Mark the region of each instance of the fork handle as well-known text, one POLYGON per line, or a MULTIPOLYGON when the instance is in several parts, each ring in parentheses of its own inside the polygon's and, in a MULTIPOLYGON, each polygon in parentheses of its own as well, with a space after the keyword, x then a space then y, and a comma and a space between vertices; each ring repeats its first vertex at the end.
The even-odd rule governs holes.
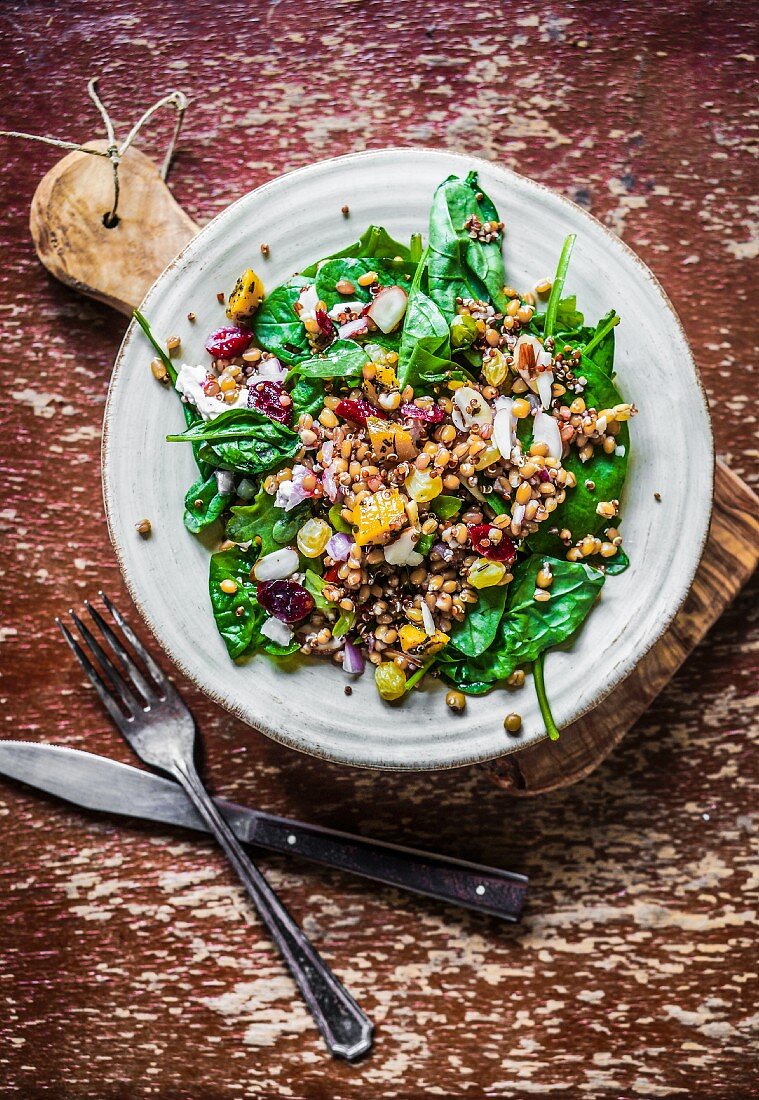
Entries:
POLYGON ((371 1048, 373 1025, 318 953, 279 899, 265 878, 242 848, 205 789, 193 765, 186 761, 174 761, 172 772, 225 852, 282 955, 331 1053, 349 1059, 362 1055, 371 1048))

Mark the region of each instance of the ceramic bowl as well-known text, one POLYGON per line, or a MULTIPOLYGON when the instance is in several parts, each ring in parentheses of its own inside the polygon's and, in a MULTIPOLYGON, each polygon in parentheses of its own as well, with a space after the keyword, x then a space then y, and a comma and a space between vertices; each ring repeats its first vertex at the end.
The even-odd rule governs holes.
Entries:
MULTIPOLYGON (((625 573, 607 580, 601 600, 572 644, 546 656, 546 680, 557 723, 564 727, 590 709, 621 682, 666 629, 689 590, 707 534, 712 500, 713 448, 706 402, 682 327, 655 278, 633 252, 584 211, 539 184, 475 158, 430 150, 394 149, 344 156, 289 173, 246 195, 207 225, 153 285, 142 307, 158 337, 180 334, 184 361, 204 362, 203 337, 225 319, 216 292, 229 291, 245 266, 255 266, 269 290, 312 261, 350 243, 371 223, 382 224, 400 240, 426 228, 433 191, 446 176, 476 170, 504 220, 507 281, 525 289, 553 272, 566 233, 578 234, 566 287, 592 322, 613 306, 621 313, 616 358, 619 389, 641 411, 632 424, 632 454, 622 511, 625 546, 633 563, 625 573), (271 247, 266 261, 259 250, 263 241, 271 247)), ((207 583, 209 547, 182 527, 183 495, 196 476, 190 447, 165 442, 166 433, 181 430, 184 416, 174 393, 155 384, 148 370, 151 350, 137 325, 131 324, 116 361, 105 414, 103 458, 104 495, 111 537, 129 590, 147 624, 174 663, 216 701, 255 728, 293 748, 346 764, 397 769, 449 768, 494 758, 545 737, 531 679, 518 695, 497 688, 488 695, 469 699, 464 713, 454 714, 444 705, 445 686, 434 681, 399 706, 385 704, 376 693, 370 667, 361 678, 349 680, 335 665, 310 659, 291 661, 286 668, 260 655, 240 665, 230 661, 212 620, 207 583), (504 732, 503 717, 515 709, 523 716, 521 736, 504 732), (149 517, 154 533, 145 541, 136 534, 135 522, 149 517)))

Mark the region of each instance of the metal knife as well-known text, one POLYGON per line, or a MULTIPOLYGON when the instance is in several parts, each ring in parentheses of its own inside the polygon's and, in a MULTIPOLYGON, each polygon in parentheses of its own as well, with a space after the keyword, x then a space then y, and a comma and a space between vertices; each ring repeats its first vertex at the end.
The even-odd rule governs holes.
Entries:
MULTIPOLYGON (((515 922, 521 914, 527 887, 527 877, 514 873, 369 839, 273 815, 220 799, 213 799, 240 841, 263 849, 292 854, 388 885, 515 922)), ((64 746, 0 739, 0 773, 87 809, 208 831, 179 785, 155 774, 97 755, 64 746)))

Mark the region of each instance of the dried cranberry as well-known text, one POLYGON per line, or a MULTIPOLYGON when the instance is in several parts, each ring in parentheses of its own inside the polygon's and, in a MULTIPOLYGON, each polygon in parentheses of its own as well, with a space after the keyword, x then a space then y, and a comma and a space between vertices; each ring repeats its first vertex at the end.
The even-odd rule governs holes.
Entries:
POLYGON ((283 383, 278 381, 264 380, 266 381, 254 382, 250 385, 248 396, 248 407, 254 408, 270 418, 285 425, 290 425, 292 418, 292 401, 286 393, 283 383), (285 402, 283 403, 283 395, 285 395, 285 402))
POLYGON ((386 413, 363 398, 347 399, 340 400, 335 409, 336 414, 340 417, 365 426, 368 417, 376 417, 382 419, 387 419, 386 413))
POLYGON ((440 406, 435 404, 428 408, 422 408, 413 403, 406 403, 400 406, 399 411, 401 416, 424 421, 428 423, 439 423, 445 418, 445 410, 440 406))
POLYGON ((541 467, 538 472, 538 477, 540 482, 544 483, 550 481, 550 476, 549 471, 546 467, 541 467))
POLYGON ((322 335, 330 339, 334 336, 336 331, 334 323, 329 317, 326 311, 322 309, 316 309, 315 314, 315 318, 322 335))
POLYGON ((253 333, 234 325, 226 325, 212 333, 207 339, 205 345, 207 351, 216 358, 231 359, 241 355, 249 346, 253 338, 253 333))
POLYGON ((491 524, 468 525, 469 536, 475 550, 482 556, 488 559, 502 562, 508 566, 515 560, 516 552, 513 542, 505 533, 499 542, 491 542, 489 535, 492 528, 491 524))
POLYGON ((323 576, 323 580, 331 583, 335 583, 339 581, 339 564, 336 564, 324 571, 323 576))
POLYGON ((311 594, 299 583, 289 580, 273 580, 260 583, 257 588, 257 598, 262 607, 272 615, 286 623, 295 623, 307 617, 314 610, 314 600, 311 594))

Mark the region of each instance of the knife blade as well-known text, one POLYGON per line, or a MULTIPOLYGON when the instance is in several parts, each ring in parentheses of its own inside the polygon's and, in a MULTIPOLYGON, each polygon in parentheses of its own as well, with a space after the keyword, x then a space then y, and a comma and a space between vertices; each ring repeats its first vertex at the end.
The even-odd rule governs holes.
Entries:
MULTIPOLYGON (((291 854, 385 884, 515 922, 522 912, 528 879, 520 874, 374 840, 270 814, 221 799, 213 799, 240 841, 271 851, 291 854)), ((0 739, 0 773, 86 809, 179 826, 205 832, 207 828, 177 783, 157 775, 83 750, 49 744, 0 739)))

